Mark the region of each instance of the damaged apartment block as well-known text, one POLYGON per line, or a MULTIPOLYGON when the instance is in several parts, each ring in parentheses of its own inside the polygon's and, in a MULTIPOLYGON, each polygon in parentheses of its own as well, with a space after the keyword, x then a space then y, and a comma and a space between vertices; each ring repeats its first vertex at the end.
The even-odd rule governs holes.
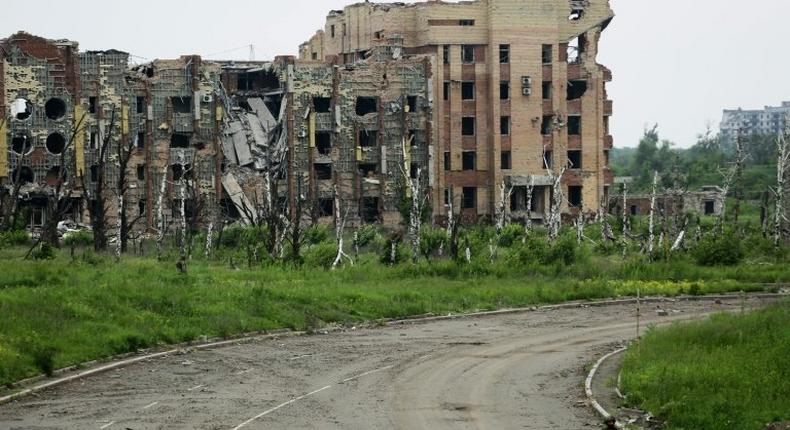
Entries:
POLYGON ((404 192, 402 170, 416 163, 427 172, 430 116, 429 89, 430 63, 426 57, 396 58, 393 53, 402 47, 383 44, 369 59, 352 67, 280 56, 273 62, 206 62, 196 55, 130 66, 127 53, 115 50, 79 52, 77 42, 49 40, 21 32, 1 41, 3 61, 0 65, 0 106, 5 114, 0 126, 0 176, 3 220, 22 212, 31 230, 42 229, 48 215, 90 226, 97 210, 103 209, 110 230, 120 223, 120 206, 126 220, 138 232, 178 231, 182 209, 190 226, 237 220, 256 223, 265 211, 277 206, 283 214, 293 213, 297 192, 316 209, 307 214, 317 221, 332 222, 334 189, 349 212, 349 221, 400 223, 397 206, 404 192), (66 211, 47 212, 48 199, 60 188, 69 203, 66 211), (99 205, 101 189, 106 197, 102 209, 99 205))
MULTIPOLYGON (((377 45, 394 36, 403 42, 393 51, 399 55, 418 54, 430 56, 434 67, 431 74, 432 111, 430 135, 431 202, 436 218, 445 218, 450 206, 445 196, 454 196, 465 220, 490 219, 500 205, 502 182, 514 188, 509 204, 511 218, 542 221, 550 204, 553 177, 565 171, 562 181, 564 200, 561 209, 567 216, 581 209, 591 213, 606 205, 613 177, 606 160, 613 145, 608 126, 613 106, 606 93, 606 85, 612 78, 610 71, 596 62, 599 37, 614 16, 607 0, 480 0, 451 3, 435 1, 412 3, 359 2, 328 14, 325 26, 299 48, 302 60, 333 58, 351 66, 371 56, 377 45)), ((367 110, 371 101, 365 100, 356 109, 367 110)))

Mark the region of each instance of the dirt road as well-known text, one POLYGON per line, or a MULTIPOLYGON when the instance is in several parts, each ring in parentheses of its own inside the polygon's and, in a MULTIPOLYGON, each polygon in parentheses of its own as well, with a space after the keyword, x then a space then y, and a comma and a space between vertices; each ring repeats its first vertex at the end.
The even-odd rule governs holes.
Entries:
MULTIPOLYGON (((531 312, 480 318, 468 318, 372 329, 362 329, 322 336, 283 338, 153 360, 72 383, 0 407, 0 428, 5 429, 382 429, 600 429, 599 420, 583 403, 584 367, 606 351, 635 336, 635 305, 619 305, 531 312)), ((699 317, 707 312, 739 309, 738 300, 718 305, 711 301, 665 303, 669 316, 658 317, 655 304, 643 305, 643 325, 699 317)), ((759 306, 759 299, 751 299, 748 306, 759 306)))

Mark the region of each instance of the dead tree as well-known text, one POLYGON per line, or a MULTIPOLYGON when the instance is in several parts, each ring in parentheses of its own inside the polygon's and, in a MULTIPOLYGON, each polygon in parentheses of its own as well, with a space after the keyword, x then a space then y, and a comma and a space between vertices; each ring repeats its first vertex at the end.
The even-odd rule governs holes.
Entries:
MULTIPOLYGON (((450 250, 450 254, 453 259, 456 259, 458 255, 458 235, 459 231, 458 229, 460 214, 455 214, 454 193, 451 186, 448 190, 447 218, 446 233, 446 239, 449 243, 450 250)), ((439 252, 440 257, 444 255, 445 243, 444 239, 440 245, 439 252)))
POLYGON ((133 229, 135 224, 143 218, 141 214, 130 221, 126 209, 126 196, 129 189, 129 182, 127 177, 129 165, 134 149, 137 145, 137 135, 135 139, 125 146, 119 144, 117 147, 118 179, 116 189, 116 194, 118 201, 117 239, 116 248, 116 258, 120 258, 121 254, 127 252, 128 248, 128 242, 130 233, 133 229))
MULTIPOLYGON (((107 162, 110 148, 116 123, 116 109, 113 105, 111 112, 109 125, 108 129, 102 130, 101 141, 98 157, 95 164, 92 168, 96 170, 96 185, 94 191, 94 203, 89 205, 89 212, 93 229, 94 249, 98 252, 106 250, 108 245, 107 230, 107 195, 105 175, 107 166, 107 162)), ((83 190, 88 190, 84 174, 82 174, 83 186, 83 190)))
POLYGON ((525 221, 525 233, 524 242, 530 233, 532 229, 532 209, 534 189, 534 177, 530 174, 528 184, 526 188, 526 209, 527 215, 525 221))
POLYGON ((655 170, 653 180, 651 196, 649 217, 648 234, 647 253, 651 256, 653 255, 655 239, 655 214, 657 203, 657 191, 659 179, 659 173, 655 170))
POLYGON ((168 165, 166 163, 162 170, 162 178, 161 180, 159 194, 157 198, 157 209, 156 213, 157 217, 156 225, 157 233, 156 240, 157 258, 161 259, 163 251, 163 245, 168 227, 165 220, 164 213, 164 199, 167 188, 168 165))
MULTIPOLYGON (((307 197, 303 190, 303 178, 300 174, 296 179, 296 185, 295 208, 291 218, 290 236, 291 256, 293 260, 298 263, 301 261, 301 250, 304 232, 301 223, 305 205, 309 206, 307 197)), ((358 237, 357 233, 355 231, 355 242, 358 237)), ((359 248, 355 243, 355 249, 359 248)))
POLYGON ((745 167, 746 158, 743 146, 743 141, 742 130, 738 129, 737 132, 735 145, 735 156, 733 168, 734 206, 733 211, 734 221, 737 226, 739 218, 742 201, 744 197, 743 192, 743 175, 745 167))
POLYGON ((787 182, 786 174, 790 160, 790 130, 787 133, 779 135, 777 139, 777 148, 778 152, 777 163, 777 176, 776 187, 773 191, 775 198, 774 230, 773 234, 774 246, 778 250, 783 242, 784 234, 784 223, 787 222, 785 202, 787 182))
POLYGON ((585 225, 585 221, 584 210, 583 205, 581 205, 578 212, 576 221, 576 225, 577 243, 581 246, 585 237, 584 233, 585 225))
POLYGON ((412 262, 416 264, 419 260, 420 240, 420 233, 422 226, 422 212, 427 200, 427 196, 423 195, 422 182, 422 169, 418 167, 415 178, 410 178, 408 173, 402 168, 403 176, 408 185, 408 189, 411 199, 411 205, 409 217, 409 235, 412 251, 412 262))
POLYGON ((504 179, 500 184, 500 201, 496 211, 496 233, 495 237, 491 239, 489 244, 490 258, 492 262, 496 259, 500 239, 505 226, 509 222, 508 211, 513 192, 513 186, 506 184, 504 179))
POLYGON ((561 218, 561 208, 564 198, 563 192, 561 184, 562 178, 566 171, 567 167, 563 166, 560 170, 559 174, 555 175, 550 169, 549 172, 553 182, 552 188, 553 192, 548 224, 549 234, 549 239, 551 242, 555 242, 559 236, 562 221, 561 218))
POLYGON ((336 234, 337 254, 332 266, 333 271, 342 264, 343 258, 346 258, 353 267, 354 262, 353 259, 344 252, 344 231, 349 211, 348 207, 343 211, 343 202, 335 185, 334 189, 335 199, 335 222, 336 234))

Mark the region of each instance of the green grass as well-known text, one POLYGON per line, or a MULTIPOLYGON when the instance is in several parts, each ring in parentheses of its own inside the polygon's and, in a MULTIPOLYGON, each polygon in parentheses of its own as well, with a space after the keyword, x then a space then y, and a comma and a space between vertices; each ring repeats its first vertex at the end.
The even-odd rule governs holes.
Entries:
MULTIPOLYGON (((66 251, 58 251, 55 260, 25 261, 20 247, 0 251, 0 384, 7 384, 57 368, 144 348, 195 340, 203 336, 224 337, 246 332, 284 328, 297 329, 316 328, 331 323, 348 324, 431 313, 440 314, 518 307, 580 299, 596 299, 643 294, 675 295, 763 289, 762 283, 786 282, 790 277, 785 261, 758 260, 730 267, 697 267, 687 255, 665 262, 648 263, 642 256, 623 261, 617 256, 595 256, 590 249, 579 249, 574 262, 539 263, 507 248, 500 249, 499 258, 491 264, 485 251, 475 251, 476 259, 469 264, 440 260, 384 267, 376 254, 364 254, 354 266, 331 271, 307 267, 296 268, 278 263, 237 270, 224 261, 191 261, 187 277, 176 272, 174 258, 162 263, 150 258, 125 257, 118 265, 110 257, 90 257, 72 259, 66 251)), ((236 255, 236 264, 243 264, 243 257, 236 255)))
POLYGON ((667 329, 654 329, 647 333, 638 349, 632 348, 624 361, 622 382, 630 403, 650 411, 667 420, 668 430, 719 429, 761 430, 769 423, 790 419, 790 300, 779 305, 745 315, 717 315, 706 321, 687 324, 679 324, 667 329))

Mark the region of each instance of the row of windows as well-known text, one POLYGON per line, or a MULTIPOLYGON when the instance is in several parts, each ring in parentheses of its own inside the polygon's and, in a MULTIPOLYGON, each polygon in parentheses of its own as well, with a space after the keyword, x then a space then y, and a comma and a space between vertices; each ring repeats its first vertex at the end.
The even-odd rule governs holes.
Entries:
MULTIPOLYGON (((468 171, 477 170, 477 162, 476 151, 462 151, 462 171, 468 171)), ((572 169, 582 169, 583 165, 582 150, 567 150, 568 165, 572 169)), ((501 151, 500 168, 503 170, 512 170, 512 151, 501 151)), ((544 155, 543 166, 544 170, 553 168, 553 151, 546 151, 544 155)), ((444 151, 444 171, 452 171, 452 159, 450 151, 444 151)))
MULTIPOLYGON (((465 64, 472 64, 476 62, 475 53, 475 45, 461 45, 461 62, 465 64)), ((511 50, 509 44, 500 44, 498 51, 499 64, 510 64, 511 60, 511 50)), ((553 60, 553 45, 549 44, 543 44, 541 54, 542 63, 545 65, 551 64, 553 60)), ((450 64, 450 45, 444 45, 442 55, 444 64, 450 64)))
MULTIPOLYGON (((568 101, 581 99, 589 88, 586 80, 573 80, 568 82, 566 100, 568 101)), ((465 101, 476 99, 476 83, 472 81, 461 82, 461 99, 465 101)), ((511 85, 509 81, 500 81, 500 100, 511 100, 511 85)), ((553 92, 553 81, 543 81, 542 86, 542 100, 552 100, 553 92)), ((450 82, 446 80, 443 84, 443 101, 449 101, 450 97, 450 82)))
MULTIPOLYGON (((477 209, 477 187, 462 187, 462 197, 461 201, 462 209, 477 209)), ((568 204, 572 207, 581 207, 583 200, 583 186, 568 186, 568 204)), ((444 197, 445 205, 450 205, 451 193, 449 188, 445 188, 444 197)))

